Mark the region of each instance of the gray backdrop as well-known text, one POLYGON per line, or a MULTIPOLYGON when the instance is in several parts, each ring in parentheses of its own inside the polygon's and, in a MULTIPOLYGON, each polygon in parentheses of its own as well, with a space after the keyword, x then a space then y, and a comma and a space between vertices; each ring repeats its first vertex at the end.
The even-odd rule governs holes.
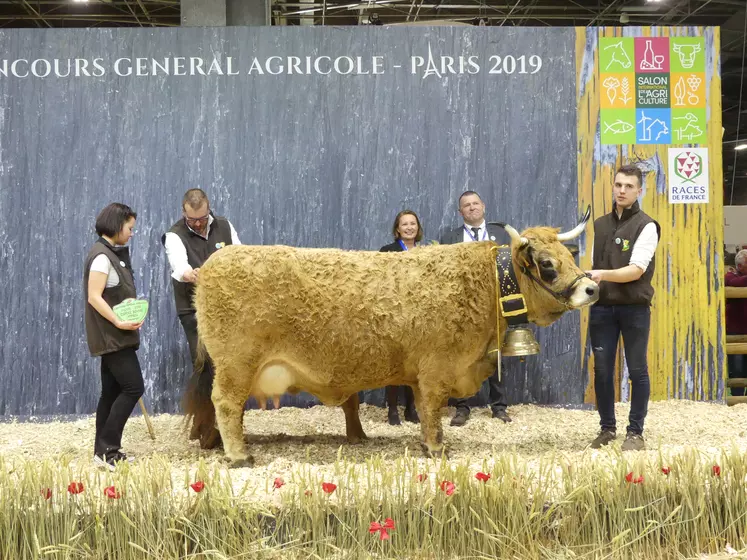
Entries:
MULTIPOLYGON (((131 248, 139 294, 152 302, 139 353, 146 381, 146 402, 154 412, 176 412, 191 366, 184 336, 176 317, 167 264, 159 237, 179 216, 183 191, 196 185, 208 191, 214 210, 232 220, 243 243, 377 250, 389 241, 394 214, 407 206, 419 213, 428 237, 437 239, 445 228, 460 225, 455 201, 464 189, 479 190, 488 206, 488 219, 508 221, 518 228, 534 225, 573 226, 577 218, 574 29, 486 28, 264 28, 220 28, 68 30, 8 30, 0 33, 0 207, 0 334, 0 416, 93 413, 100 389, 99 360, 88 355, 83 326, 82 263, 94 239, 93 226, 97 212, 112 200, 129 204, 140 214, 131 248), (382 56, 384 73, 380 75, 248 75, 252 60, 291 56, 360 56, 370 72, 371 56, 382 56), (222 59, 232 57, 234 76, 118 76, 112 68, 119 57, 167 58, 179 56, 222 59), (32 60, 43 59, 66 71, 67 59, 99 60, 103 76, 21 77, 12 74, 23 75, 32 60), (454 57, 475 56, 481 70, 473 74, 425 74, 427 64, 411 74, 411 56, 429 57, 439 69, 441 55, 454 57), (543 67, 535 74, 506 73, 488 74, 497 56, 527 56, 540 55, 543 67)), ((506 360, 510 402, 582 403, 586 380, 581 373, 578 313, 572 313, 550 328, 540 330, 541 356, 506 360)), ((306 394, 283 402, 305 407, 316 402, 306 394)), ((369 402, 382 403, 382 390, 365 394, 369 402)), ((41 61, 34 68, 42 76, 47 66, 41 61)))

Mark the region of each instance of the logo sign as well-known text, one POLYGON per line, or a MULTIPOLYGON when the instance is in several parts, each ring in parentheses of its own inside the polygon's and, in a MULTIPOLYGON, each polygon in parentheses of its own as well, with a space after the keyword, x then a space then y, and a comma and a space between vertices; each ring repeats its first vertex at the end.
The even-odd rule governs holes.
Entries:
POLYGON ((669 148, 669 203, 705 203, 709 202, 708 148, 669 148))
POLYGON ((695 182, 694 179, 698 177, 702 172, 702 157, 696 153, 691 151, 686 151, 677 155, 675 161, 675 172, 677 176, 686 182, 695 182))

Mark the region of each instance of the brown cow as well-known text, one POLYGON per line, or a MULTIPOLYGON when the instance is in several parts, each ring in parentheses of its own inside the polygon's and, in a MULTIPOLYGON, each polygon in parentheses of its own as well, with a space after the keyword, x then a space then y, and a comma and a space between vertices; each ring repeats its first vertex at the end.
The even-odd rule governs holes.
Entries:
MULTIPOLYGON (((214 362, 215 374, 212 398, 226 454, 236 466, 254 464, 245 445, 242 428, 243 406, 251 395, 262 401, 287 393, 308 392, 330 406, 341 405, 345 413, 348 441, 355 442, 365 438, 358 415, 358 391, 393 385, 409 385, 413 388, 427 452, 439 455, 443 448, 440 409, 449 397, 473 396, 495 368, 498 344, 508 325, 500 316, 500 337, 496 337, 496 244, 487 242, 432 246, 403 253, 387 253, 322 249, 300 249, 282 246, 229 246, 212 255, 202 267, 195 297, 200 340, 214 362)), ((568 310, 590 305, 598 298, 598 286, 578 269, 569 250, 561 242, 581 234, 589 213, 583 221, 567 235, 546 227, 529 228, 520 235, 511 226, 513 264, 528 308, 529 321, 547 326, 568 310)))

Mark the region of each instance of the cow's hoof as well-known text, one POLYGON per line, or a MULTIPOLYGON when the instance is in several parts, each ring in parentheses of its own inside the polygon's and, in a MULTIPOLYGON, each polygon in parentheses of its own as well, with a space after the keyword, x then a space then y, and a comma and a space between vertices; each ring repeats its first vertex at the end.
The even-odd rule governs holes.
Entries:
POLYGON ((405 413, 405 420, 412 423, 417 424, 421 423, 420 422, 419 417, 416 411, 414 410, 407 410, 406 408, 405 413))
POLYGON ((434 450, 429 449, 427 445, 421 443, 421 447, 426 458, 439 459, 443 458, 447 459, 449 458, 449 454, 445 447, 438 449, 432 449, 434 450))
POLYGON ((250 455, 245 458, 231 461, 228 468, 250 468, 254 467, 255 462, 254 458, 250 455))
POLYGON ((190 431, 189 438, 190 441, 197 440, 201 439, 200 438, 200 431, 199 426, 193 424, 190 431))
POLYGON ((200 445, 201 449, 206 450, 210 450, 218 448, 222 446, 222 439, 220 433, 217 429, 213 428, 208 434, 204 434, 200 439, 200 445))
POLYGON ((367 435, 365 433, 361 432, 360 434, 356 434, 348 435, 347 438, 347 442, 354 445, 363 443, 364 441, 368 439, 367 435))
POLYGON ((393 411, 388 413, 388 421, 389 425, 396 426, 401 425, 401 423, 398 412, 397 411, 393 411))

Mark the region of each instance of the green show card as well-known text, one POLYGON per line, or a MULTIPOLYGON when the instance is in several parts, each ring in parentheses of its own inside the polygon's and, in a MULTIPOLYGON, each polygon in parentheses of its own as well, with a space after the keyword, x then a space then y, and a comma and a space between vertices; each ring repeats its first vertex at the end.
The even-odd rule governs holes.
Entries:
POLYGON ((148 301, 130 298, 113 307, 112 309, 120 320, 124 322, 130 322, 139 323, 145 319, 148 311, 148 301))

